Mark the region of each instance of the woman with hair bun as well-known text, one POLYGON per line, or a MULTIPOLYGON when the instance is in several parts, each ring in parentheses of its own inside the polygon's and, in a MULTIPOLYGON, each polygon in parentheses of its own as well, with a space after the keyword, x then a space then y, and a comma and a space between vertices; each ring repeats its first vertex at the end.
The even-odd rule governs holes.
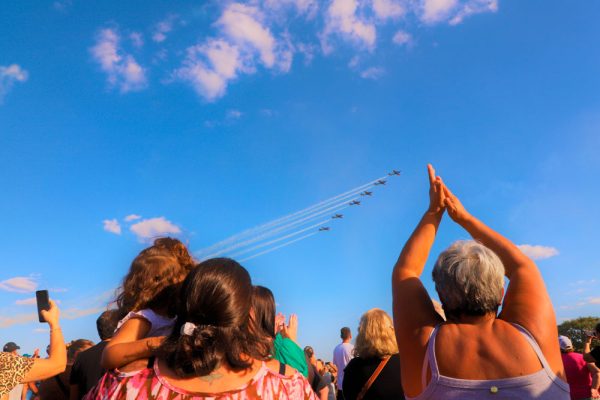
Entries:
POLYGON ((288 377, 270 368, 265 361, 269 359, 270 342, 262 335, 258 335, 250 317, 253 291, 251 279, 246 269, 232 259, 217 258, 202 262, 189 273, 182 286, 180 304, 173 332, 157 351, 158 356, 150 358, 145 369, 135 373, 120 373, 116 371, 107 373, 97 387, 91 391, 85 399, 139 399, 202 400, 282 399, 317 400, 305 378, 297 372, 288 377))

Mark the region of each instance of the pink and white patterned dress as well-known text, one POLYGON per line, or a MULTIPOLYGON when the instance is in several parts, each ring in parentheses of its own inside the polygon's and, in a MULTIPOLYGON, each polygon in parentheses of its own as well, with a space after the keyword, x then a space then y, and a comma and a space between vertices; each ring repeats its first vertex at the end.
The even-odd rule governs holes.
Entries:
POLYGON ((157 362, 153 362, 149 367, 137 372, 125 373, 114 371, 107 372, 96 386, 82 400, 119 400, 123 399, 152 400, 286 400, 319 400, 312 390, 308 381, 298 372, 291 376, 284 376, 270 370, 264 362, 251 381, 236 389, 217 393, 205 393, 191 392, 174 386, 161 375, 157 362))

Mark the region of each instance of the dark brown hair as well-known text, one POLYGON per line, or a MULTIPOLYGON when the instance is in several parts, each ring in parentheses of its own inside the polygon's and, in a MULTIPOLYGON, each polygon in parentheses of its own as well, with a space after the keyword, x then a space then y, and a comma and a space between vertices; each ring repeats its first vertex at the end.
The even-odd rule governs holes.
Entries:
POLYGON ((257 328, 263 335, 275 340, 275 316, 276 312, 275 307, 275 302, 273 294, 271 290, 262 286, 254 286, 252 299, 253 319, 257 328))
POLYGON ((175 315, 175 303, 172 299, 176 299, 179 286, 193 265, 193 261, 186 248, 179 240, 171 238, 160 238, 155 240, 154 245, 141 251, 137 257, 133 260, 128 273, 123 280, 116 302, 119 310, 119 318, 123 317, 129 312, 148 308, 152 309, 166 305, 170 306, 169 315, 175 315))
POLYGON ((249 272, 234 260, 226 258, 217 258, 204 261, 189 273, 182 286, 180 306, 173 332, 159 349, 158 355, 165 359, 168 366, 180 377, 203 376, 209 374, 225 361, 234 371, 250 368, 254 359, 266 359, 270 355, 264 351, 270 346, 269 340, 263 336, 255 334, 256 330, 250 318, 253 289, 249 272), (189 335, 180 333, 181 327, 188 322, 196 325, 189 335))

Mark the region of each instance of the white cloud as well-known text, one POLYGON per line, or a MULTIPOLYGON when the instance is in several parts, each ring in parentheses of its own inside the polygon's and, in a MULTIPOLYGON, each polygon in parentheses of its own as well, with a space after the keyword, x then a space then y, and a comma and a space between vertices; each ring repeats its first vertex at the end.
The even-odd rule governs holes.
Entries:
POLYGON ((461 23, 467 17, 471 15, 487 12, 496 12, 498 9, 498 0, 465 0, 461 1, 457 0, 420 0, 422 4, 420 17, 423 22, 431 24, 448 21, 449 24, 454 25, 461 23))
POLYGON ((517 246, 523 253, 532 259, 535 260, 545 259, 553 257, 559 254, 559 252, 556 248, 547 246, 535 245, 524 244, 517 246))
POLYGON ((127 222, 128 222, 135 220, 143 218, 139 215, 135 214, 132 214, 128 215, 123 219, 127 222))
POLYGON ((232 109, 227 112, 227 118, 230 119, 238 119, 242 117, 243 113, 241 111, 234 109, 232 109))
POLYGON ((394 19, 398 18, 402 16, 406 13, 406 10, 399 0, 372 0, 372 6, 374 14, 380 19, 384 20, 389 18, 390 19, 394 19))
POLYGON ((395 44, 402 45, 408 45, 412 44, 413 40, 412 35, 409 33, 402 30, 398 30, 394 35, 392 40, 395 44))
POLYGON ((188 48, 186 57, 181 68, 175 71, 175 76, 182 80, 190 82, 197 92, 208 101, 213 101, 225 94, 228 84, 242 73, 251 74, 256 72, 256 66, 259 62, 266 68, 286 72, 290 70, 293 58, 294 48, 289 37, 285 33, 277 40, 270 30, 264 23, 265 18, 262 12, 256 7, 238 3, 232 3, 227 6, 215 25, 221 30, 217 38, 209 38, 202 43, 188 48))
POLYGON ((318 10, 318 2, 315 0, 263 0, 263 7, 268 10, 272 10, 282 12, 285 8, 294 7, 298 14, 303 15, 310 19, 314 17, 318 10))
POLYGON ((121 227, 117 219, 113 219, 109 220, 103 220, 103 229, 108 232, 119 235, 121 234, 121 227))
POLYGON ((15 301, 15 304, 18 305, 23 305, 27 306, 32 305, 36 305, 37 303, 36 298, 34 297, 31 298, 21 299, 15 301))
POLYGON ((357 11, 357 0, 332 0, 325 17, 325 28, 323 33, 321 42, 323 50, 326 54, 332 51, 332 49, 328 42, 328 37, 332 34, 336 34, 351 41, 369 49, 374 49, 376 38, 376 28, 374 24, 358 16, 357 11))
POLYGON ((27 81, 28 77, 28 72, 22 69, 18 64, 12 64, 7 66, 0 66, 0 104, 2 104, 5 96, 12 88, 16 82, 23 82, 27 81))
POLYGON ((175 15, 169 15, 167 18, 160 22, 156 25, 155 30, 152 36, 152 40, 158 43, 161 43, 167 39, 167 34, 171 32, 173 28, 174 23, 176 22, 177 16, 175 15))
POLYGON ((360 73, 360 76, 365 79, 371 79, 375 80, 380 78, 384 75, 385 71, 383 68, 377 67, 371 67, 364 70, 360 73))
POLYGON ((155 218, 145 219, 131 226, 130 230, 137 236, 140 241, 144 241, 169 234, 177 234, 181 232, 181 229, 177 226, 163 217, 157 217, 155 218))
POLYGON ((451 13, 456 7, 458 4, 458 0, 422 0, 422 10, 421 21, 428 23, 434 23, 439 22, 448 18, 451 13))
POLYGON ((212 101, 224 95, 229 81, 235 79, 239 71, 244 69, 244 63, 237 47, 231 45, 224 40, 216 39, 212 39, 204 44, 193 46, 187 49, 187 56, 184 62, 184 66, 176 71, 176 76, 191 83, 197 93, 209 101, 212 101))
POLYGON ((227 7, 216 24, 221 27, 226 36, 238 45, 248 45, 258 51, 260 55, 260 59, 266 67, 273 67, 276 61, 275 48, 276 42, 268 27, 261 25, 262 14, 257 8, 238 3, 233 3, 227 7))
POLYGON ((497 0, 472 0, 464 3, 456 14, 451 18, 449 22, 452 26, 460 23, 467 17, 471 15, 480 13, 489 12, 496 12, 498 9, 498 5, 497 0))
POLYGON ((141 33, 137 32, 132 32, 129 36, 130 39, 134 47, 139 48, 143 47, 144 43, 143 35, 141 33))
POLYGON ((100 306, 98 307, 92 307, 83 309, 77 308, 72 308, 61 310, 61 317, 65 319, 71 320, 83 317, 88 315, 95 314, 105 311, 108 308, 105 306, 100 306))
POLYGON ((113 29, 107 28, 100 31, 97 37, 95 46, 91 48, 92 57, 98 62, 102 70, 107 73, 107 79, 110 86, 118 86, 122 93, 133 91, 139 91, 147 86, 146 74, 144 68, 140 66, 132 55, 123 52, 119 46, 120 39, 119 34, 113 29))
POLYGON ((53 2, 53 8, 58 11, 65 12, 68 8, 72 6, 72 0, 58 0, 53 2))
POLYGON ((38 285, 36 281, 32 278, 26 277, 15 277, 0 282, 0 290, 21 293, 29 293, 35 291, 38 285))
POLYGON ((6 328, 18 324, 23 324, 38 321, 38 316, 36 311, 35 313, 19 314, 12 316, 8 317, 0 316, 0 328, 6 328))

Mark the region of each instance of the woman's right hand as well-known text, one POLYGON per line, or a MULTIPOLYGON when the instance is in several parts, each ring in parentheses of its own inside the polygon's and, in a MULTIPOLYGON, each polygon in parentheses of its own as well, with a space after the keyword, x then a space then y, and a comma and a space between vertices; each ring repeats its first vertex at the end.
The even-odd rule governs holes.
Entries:
POLYGON ((470 215, 464 207, 460 201, 448 188, 443 182, 442 186, 444 194, 444 204, 448 213, 454 222, 461 224, 470 218, 470 215))
POLYGON ((56 304, 53 300, 49 300, 50 306, 49 310, 42 310, 41 313, 44 319, 49 325, 51 329, 55 327, 58 327, 59 323, 60 310, 56 304))
POLYGON ((428 211, 436 214, 443 212, 445 207, 444 202, 444 193, 442 188, 443 184, 440 177, 435 177, 435 171, 432 165, 427 164, 430 186, 429 192, 430 202, 428 211))

